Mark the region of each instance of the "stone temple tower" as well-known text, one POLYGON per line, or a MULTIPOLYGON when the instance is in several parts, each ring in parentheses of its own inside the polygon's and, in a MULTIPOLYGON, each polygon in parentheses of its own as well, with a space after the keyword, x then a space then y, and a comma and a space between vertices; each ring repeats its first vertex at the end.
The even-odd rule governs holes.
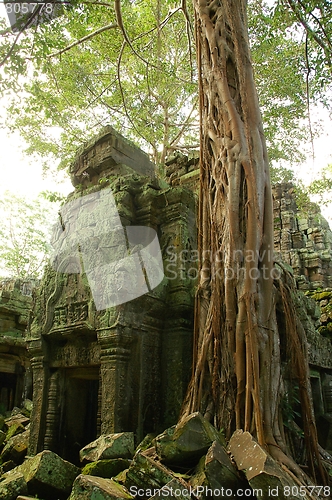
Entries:
MULTIPOLYGON (((32 368, 34 413, 31 426, 30 453, 50 449, 73 461, 77 461, 77 450, 101 434, 123 431, 134 431, 138 442, 148 432, 158 431, 176 422, 190 374, 192 349, 193 297, 195 281, 191 271, 190 252, 196 248, 195 199, 193 192, 181 186, 173 187, 156 177, 154 166, 143 152, 109 127, 81 150, 71 168, 71 178, 75 191, 67 198, 67 203, 79 208, 58 223, 64 230, 68 221, 72 224, 81 219, 80 233, 71 247, 75 255, 63 267, 49 266, 35 295, 28 337, 28 345, 32 368), (99 260, 102 252, 104 261, 116 262, 121 260, 117 237, 110 224, 110 232, 100 241, 94 215, 96 200, 102 197, 105 189, 111 189, 123 229, 138 226, 152 228, 158 239, 163 259, 164 277, 157 286, 134 299, 114 305, 96 306, 84 260, 81 255, 82 245, 90 245, 90 267, 99 260)), ((107 277, 107 266, 103 277, 99 275, 97 284, 102 291, 107 277)), ((137 287, 137 277, 132 272, 132 288, 137 287)))

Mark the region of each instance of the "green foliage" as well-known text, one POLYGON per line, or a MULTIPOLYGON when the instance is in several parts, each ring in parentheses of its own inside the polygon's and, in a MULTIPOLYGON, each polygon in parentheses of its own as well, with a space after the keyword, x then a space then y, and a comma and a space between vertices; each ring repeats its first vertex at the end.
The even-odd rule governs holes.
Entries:
MULTIPOLYGON (((199 138, 197 114, 197 69, 195 65, 195 46, 192 32, 193 16, 191 3, 187 2, 189 12, 185 12, 181 0, 158 2, 151 0, 132 1, 121 0, 123 23, 129 40, 125 41, 122 30, 115 25, 117 21, 113 3, 73 2, 64 8, 64 14, 51 22, 26 30, 15 43, 15 36, 5 29, 4 21, 0 19, 0 58, 3 62, 3 69, 0 75, 0 91, 8 104, 8 126, 19 130, 29 145, 28 152, 44 157, 44 166, 48 168, 50 155, 60 161, 60 168, 68 166, 77 148, 108 123, 149 152, 156 164, 162 164, 166 156, 176 149, 185 151, 198 146, 199 138)), ((277 0, 267 3, 262 0, 250 0, 248 10, 252 53, 270 160, 275 161, 283 160, 291 163, 304 160, 303 143, 308 141, 315 132, 315 124, 308 123, 308 104, 322 103, 332 109, 329 91, 331 87, 331 11, 329 1, 298 0, 277 0)))
POLYGON ((271 182, 272 184, 285 183, 292 182, 290 183, 295 183, 295 179, 294 172, 291 170, 284 167, 272 167, 270 168, 271 182))
MULTIPOLYGON (((61 161, 59 166, 67 166, 78 146, 95 134, 102 125, 109 123, 150 153, 156 163, 163 163, 166 156, 175 149, 186 149, 198 146, 197 99, 197 76, 192 29, 189 22, 194 18, 189 10, 187 19, 179 1, 157 2, 150 0, 135 2, 124 0, 121 2, 123 22, 132 47, 124 41, 122 30, 114 27, 116 16, 112 4, 96 6, 95 2, 76 3, 64 9, 64 14, 51 22, 24 32, 14 46, 14 35, 3 32, 0 45, 0 60, 12 49, 11 55, 5 62, 0 79, 0 90, 9 100, 9 126, 20 130, 29 145, 28 153, 37 153, 45 158, 46 168, 50 154, 61 161), (93 33, 106 26, 110 28, 86 39, 93 33), (33 77, 27 81, 21 77, 28 75, 33 77), (85 42, 75 43, 85 37, 85 42)), ((249 4, 250 36, 258 89, 263 115, 270 159, 295 161, 303 159, 299 146, 300 142, 308 138, 309 131, 305 121, 307 110, 306 101, 307 57, 317 70, 310 73, 311 97, 326 99, 326 90, 329 84, 317 44, 314 39, 306 52, 302 26, 288 4, 283 1, 275 2, 273 9, 260 0, 251 0, 249 4)))
POLYGON ((313 181, 309 186, 309 192, 317 198, 320 205, 324 205, 326 206, 331 204, 332 192, 332 163, 326 167, 326 168, 322 170, 320 177, 313 181))
POLYGON ((55 206, 41 197, 31 201, 26 198, 17 196, 12 193, 6 192, 0 201, 0 211, 2 218, 2 222, 0 228, 0 265, 1 275, 5 274, 17 278, 38 278, 41 276, 46 259, 51 249, 50 242, 51 228, 56 218, 57 211, 55 206))

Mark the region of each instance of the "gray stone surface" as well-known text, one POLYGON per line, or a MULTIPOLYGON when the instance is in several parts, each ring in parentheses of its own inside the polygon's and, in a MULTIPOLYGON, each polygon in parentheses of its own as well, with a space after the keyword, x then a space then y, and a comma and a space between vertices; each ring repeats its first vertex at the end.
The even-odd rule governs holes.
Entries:
POLYGON ((107 479, 86 475, 79 475, 76 479, 73 485, 72 491, 68 500, 129 500, 133 498, 125 488, 111 479, 107 479))
POLYGON ((115 433, 107 435, 102 435, 94 441, 90 443, 80 450, 80 460, 82 463, 93 462, 97 460, 108 459, 122 458, 124 459, 133 457, 134 453, 134 434, 131 432, 125 432, 121 433, 115 433))
POLYGON ((27 484, 22 474, 17 472, 12 474, 4 479, 0 481, 0 500, 16 500, 17 496, 21 494, 25 494, 28 492, 27 488, 27 484))
POLYGON ((155 442, 156 450, 158 455, 165 464, 184 464, 192 462, 197 462, 202 455, 206 453, 208 449, 215 440, 220 440, 221 438, 219 434, 216 430, 201 414, 197 412, 190 415, 178 423, 174 428, 168 429, 162 434, 156 437, 155 442))
POLYGON ((72 485, 75 479, 80 472, 78 468, 72 464, 66 461, 51 451, 45 450, 35 456, 28 459, 16 469, 23 475, 25 480, 28 485, 28 489, 29 493, 35 494, 43 496, 49 500, 58 499, 66 499, 70 493, 72 485))
POLYGON ((228 448, 236 464, 239 471, 243 471, 249 483, 257 497, 263 500, 271 500, 271 495, 283 500, 289 499, 296 500, 302 499, 309 500, 309 495, 305 495, 299 488, 299 484, 292 479, 290 475, 286 473, 276 461, 271 458, 261 446, 257 443, 249 432, 245 432, 238 430, 232 435, 228 448), (273 489, 274 495, 270 494, 273 489), (288 492, 295 494, 286 494, 288 492))

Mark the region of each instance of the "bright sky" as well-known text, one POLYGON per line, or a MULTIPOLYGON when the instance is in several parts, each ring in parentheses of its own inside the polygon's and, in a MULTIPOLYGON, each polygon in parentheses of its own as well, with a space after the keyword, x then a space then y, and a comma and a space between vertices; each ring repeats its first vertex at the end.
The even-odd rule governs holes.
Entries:
POLYGON ((42 163, 23 153, 23 143, 18 133, 10 133, 4 129, 0 129, 0 176, 1 180, 0 189, 0 193, 8 190, 20 195, 26 195, 33 198, 41 191, 56 191, 66 195, 73 190, 69 177, 63 172, 59 172, 55 178, 50 176, 44 178, 42 170, 42 163))

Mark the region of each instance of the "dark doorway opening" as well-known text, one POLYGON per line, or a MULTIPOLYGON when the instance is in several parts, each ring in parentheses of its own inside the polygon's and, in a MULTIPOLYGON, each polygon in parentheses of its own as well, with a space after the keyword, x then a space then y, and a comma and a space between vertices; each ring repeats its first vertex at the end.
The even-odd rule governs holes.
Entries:
POLYGON ((67 460, 75 464, 79 464, 79 453, 80 449, 90 442, 96 439, 97 435, 98 395, 99 381, 99 367, 90 367, 88 368, 74 368, 65 370, 63 393, 61 400, 60 425, 60 455, 67 460))
POLYGON ((5 373, 1 372, 0 375, 0 413, 6 412, 12 410, 15 405, 15 401, 17 382, 17 375, 12 373, 5 373))

